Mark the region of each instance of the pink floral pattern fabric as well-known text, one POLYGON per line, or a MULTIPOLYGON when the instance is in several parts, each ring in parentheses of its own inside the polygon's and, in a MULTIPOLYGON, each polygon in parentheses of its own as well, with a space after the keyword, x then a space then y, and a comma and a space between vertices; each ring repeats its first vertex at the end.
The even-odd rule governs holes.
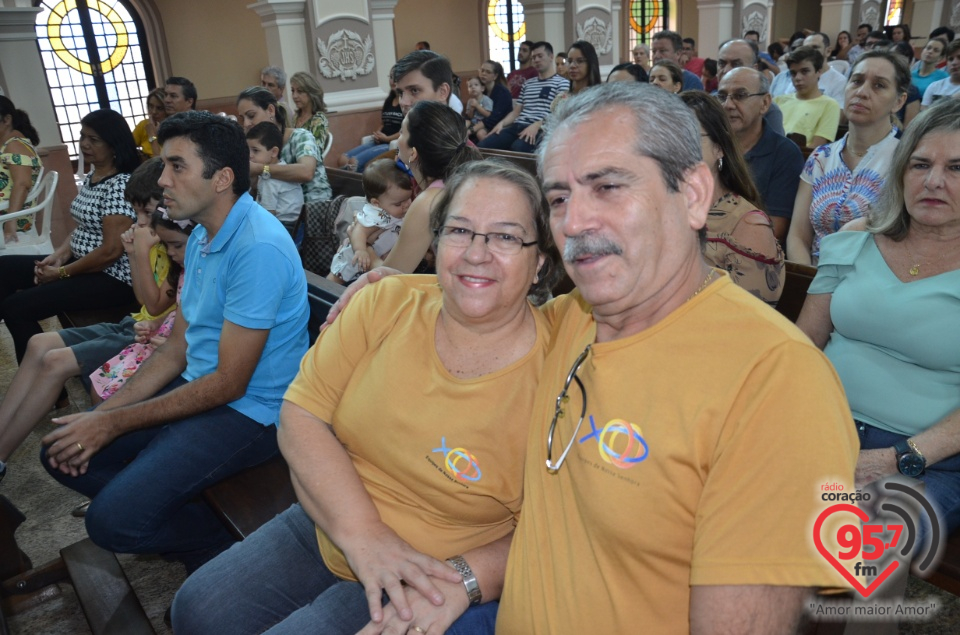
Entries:
MULTIPOLYGON (((150 357, 156 348, 152 343, 133 342, 91 374, 90 378, 93 389, 101 399, 106 400, 116 392, 137 371, 144 361, 150 357)), ((155 335, 164 338, 169 337, 177 311, 177 309, 168 313, 155 335)), ((178 282, 177 301, 179 305, 184 278, 182 271, 178 282)))

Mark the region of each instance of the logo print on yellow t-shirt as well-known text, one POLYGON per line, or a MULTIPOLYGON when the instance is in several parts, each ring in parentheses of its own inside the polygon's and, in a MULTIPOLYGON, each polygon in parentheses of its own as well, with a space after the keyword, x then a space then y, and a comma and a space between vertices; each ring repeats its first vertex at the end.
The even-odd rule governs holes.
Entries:
POLYGON ((445 469, 458 479, 474 482, 479 481, 482 475, 479 465, 475 456, 464 448, 455 448, 451 449, 446 446, 445 437, 441 437, 441 447, 433 449, 432 452, 438 452, 444 455, 445 459, 445 469))
POLYGON ((581 444, 591 439, 596 438, 600 455, 604 461, 621 469, 627 469, 645 460, 649 454, 649 449, 639 426, 628 422, 622 419, 612 419, 601 429, 597 429, 592 414, 589 418, 591 432, 579 440, 581 444))

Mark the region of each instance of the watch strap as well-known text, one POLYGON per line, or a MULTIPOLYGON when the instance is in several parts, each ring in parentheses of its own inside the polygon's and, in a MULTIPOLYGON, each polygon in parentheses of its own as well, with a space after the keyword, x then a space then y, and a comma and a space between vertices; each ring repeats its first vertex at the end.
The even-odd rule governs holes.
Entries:
POLYGON ((476 577, 466 560, 462 556, 458 555, 447 559, 447 562, 453 566, 460 574, 471 606, 480 604, 482 599, 481 591, 476 577))
POLYGON ((900 441, 893 446, 897 459, 904 454, 909 453, 913 453, 913 450, 908 442, 909 441, 905 439, 900 441))

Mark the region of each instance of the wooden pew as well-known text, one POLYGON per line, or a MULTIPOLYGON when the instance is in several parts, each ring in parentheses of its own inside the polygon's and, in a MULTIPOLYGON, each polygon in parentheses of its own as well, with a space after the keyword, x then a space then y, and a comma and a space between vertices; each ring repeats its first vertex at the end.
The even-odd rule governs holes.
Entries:
POLYGON ((59 595, 57 583, 67 582, 73 585, 93 635, 134 635, 155 633, 114 553, 105 550, 85 539, 61 550, 61 557, 39 568, 30 569, 30 561, 17 546, 14 531, 23 519, 22 514, 4 497, 0 496, 0 569, 4 578, 0 584, 0 633, 6 633, 5 615, 12 615, 59 595))
MULTIPOLYGON (((232 534, 240 541, 245 537, 296 502, 296 495, 291 484, 288 466, 280 455, 272 460, 239 473, 207 489, 204 493, 204 498, 221 519, 232 534)), ((309 328, 311 345, 319 333, 319 328, 331 307, 345 288, 308 271, 308 296, 310 304, 309 328)))
POLYGON ((326 172, 334 197, 341 195, 348 196, 364 196, 362 184, 362 174, 337 168, 326 167, 326 172))
POLYGON ((522 169, 528 172, 536 178, 537 176, 537 166, 536 155, 529 153, 524 153, 505 150, 482 148, 478 148, 483 159, 494 158, 509 162, 522 169))

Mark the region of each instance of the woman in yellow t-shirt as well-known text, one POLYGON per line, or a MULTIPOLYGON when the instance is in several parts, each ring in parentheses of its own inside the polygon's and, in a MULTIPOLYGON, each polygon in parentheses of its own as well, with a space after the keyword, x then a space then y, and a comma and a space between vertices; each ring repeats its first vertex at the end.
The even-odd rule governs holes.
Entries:
POLYGON ((157 142, 157 129, 167 116, 164 104, 165 92, 163 88, 156 88, 149 93, 146 101, 148 117, 137 124, 133 132, 134 140, 139 150, 146 159, 160 154, 160 148, 157 142))
POLYGON ((526 298, 552 286, 560 271, 547 222, 547 204, 534 178, 518 168, 489 160, 463 164, 447 181, 431 212, 430 226, 436 239, 438 276, 394 276, 358 294, 335 323, 324 331, 304 358, 298 376, 285 394, 278 439, 301 502, 195 572, 177 594, 171 615, 177 635, 218 631, 234 633, 287 632, 353 633, 385 614, 380 600, 384 589, 403 620, 418 615, 413 631, 442 633, 455 622, 470 633, 492 633, 508 548, 521 505, 523 460, 536 385, 548 342, 546 320, 526 298))

